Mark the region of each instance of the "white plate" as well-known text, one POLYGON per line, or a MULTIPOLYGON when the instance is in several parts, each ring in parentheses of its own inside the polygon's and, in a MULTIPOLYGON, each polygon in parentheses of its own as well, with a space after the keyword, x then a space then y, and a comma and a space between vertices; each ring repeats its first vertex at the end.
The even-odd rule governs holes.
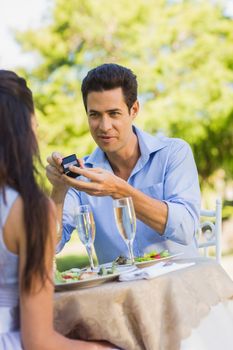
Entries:
POLYGON ((56 283, 55 286, 55 291, 62 291, 76 289, 88 288, 96 286, 109 281, 115 280, 120 274, 120 272, 115 272, 117 273, 102 276, 98 276, 88 279, 75 281, 62 283, 56 283))
POLYGON ((157 259, 150 260, 146 261, 139 262, 135 262, 135 264, 138 268, 142 268, 151 266, 162 261, 166 260, 170 260, 181 255, 183 255, 182 251, 181 253, 173 254, 174 255, 169 255, 169 256, 157 259))
MULTIPOLYGON (((121 273, 128 272, 135 268, 135 266, 117 266, 117 271, 114 273, 107 275, 101 276, 97 276, 83 280, 78 281, 74 281, 62 283, 55 283, 55 291, 59 292, 62 291, 75 289, 88 288, 97 286, 100 284, 111 281, 115 280, 121 273)), ((109 264, 105 264, 100 266, 110 267, 113 265, 105 266, 109 264)), ((73 270, 74 271, 76 269, 70 269, 71 271, 73 270)))
MULTIPOLYGON (((180 252, 169 256, 157 259, 155 259, 139 262, 135 262, 135 264, 133 265, 128 263, 126 264, 119 264, 121 265, 116 264, 118 272, 119 271, 121 272, 119 273, 130 272, 128 271, 135 268, 135 266, 139 268, 147 267, 153 265, 157 263, 165 260, 169 260, 179 256, 183 255, 183 252, 180 252)), ((107 268, 111 268, 112 264, 112 262, 107 263, 100 265, 103 266, 107 268)))
MULTIPOLYGON (((115 265, 117 269, 120 273, 125 271, 126 269, 128 273, 128 270, 134 267, 135 267, 135 266, 129 263, 126 264, 115 264, 115 265)), ((110 263, 101 264, 100 267, 104 267, 107 268, 107 269, 112 267, 113 262, 108 262, 110 263)))

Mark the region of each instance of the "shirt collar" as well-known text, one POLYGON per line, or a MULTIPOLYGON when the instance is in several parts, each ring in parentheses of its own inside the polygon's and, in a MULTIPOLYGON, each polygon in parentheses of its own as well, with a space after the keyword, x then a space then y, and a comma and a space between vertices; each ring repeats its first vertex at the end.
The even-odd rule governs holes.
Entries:
POLYGON ((85 165, 89 165, 89 164, 93 166, 94 167, 99 167, 104 168, 110 170, 111 170, 111 167, 105 154, 98 146, 85 160, 85 165))
POLYGON ((135 132, 138 138, 141 154, 146 154, 150 155, 150 154, 155 152, 167 146, 167 144, 166 137, 162 136, 160 136, 152 135, 140 129, 133 126, 135 132))
MULTIPOLYGON (((139 164, 140 162, 142 166, 149 158, 150 154, 155 152, 167 146, 166 137, 156 136, 154 136, 146 132, 141 130, 133 125, 133 129, 138 138, 141 155, 139 159, 139 164)), ((111 167, 108 161, 104 152, 98 147, 97 147, 91 155, 86 158, 85 162, 86 166, 88 164, 95 166, 93 167, 101 167, 106 169, 111 170, 111 167)))

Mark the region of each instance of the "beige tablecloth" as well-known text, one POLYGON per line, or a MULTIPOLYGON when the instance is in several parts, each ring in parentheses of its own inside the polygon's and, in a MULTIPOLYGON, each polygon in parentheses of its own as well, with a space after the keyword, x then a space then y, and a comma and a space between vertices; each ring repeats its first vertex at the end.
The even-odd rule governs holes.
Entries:
POLYGON ((97 287, 80 290, 61 292, 55 294, 55 328, 63 334, 74 338, 87 339, 105 339, 126 350, 179 350, 181 341, 189 336, 191 332, 209 312, 211 307, 223 301, 233 299, 233 283, 221 266, 212 261, 200 258, 192 261, 196 261, 196 265, 149 280, 142 280, 126 282, 110 282, 97 287))

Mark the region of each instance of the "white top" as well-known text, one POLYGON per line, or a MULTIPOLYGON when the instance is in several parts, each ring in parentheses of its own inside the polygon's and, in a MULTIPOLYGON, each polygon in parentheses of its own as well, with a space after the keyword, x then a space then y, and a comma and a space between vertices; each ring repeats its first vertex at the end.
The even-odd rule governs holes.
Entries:
POLYGON ((3 237, 3 229, 8 216, 13 204, 17 198, 18 194, 15 190, 9 187, 5 187, 5 197, 3 193, 3 189, 0 189, 0 350, 9 350, 13 349, 15 350, 22 349, 21 344, 19 330, 19 289, 18 278, 19 256, 9 251, 5 244, 3 237))

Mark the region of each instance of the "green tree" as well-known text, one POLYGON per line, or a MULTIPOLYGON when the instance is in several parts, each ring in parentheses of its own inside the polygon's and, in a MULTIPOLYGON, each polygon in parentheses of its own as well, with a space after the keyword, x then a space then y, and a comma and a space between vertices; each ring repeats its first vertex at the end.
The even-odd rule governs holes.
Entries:
POLYGON ((90 68, 105 62, 115 62, 129 67, 138 75, 141 112, 136 123, 153 134, 161 130, 169 136, 185 138, 193 148, 201 180, 206 182, 217 169, 223 168, 229 179, 233 171, 233 24, 231 19, 224 16, 222 2, 206 0, 133 0, 120 0, 116 1, 102 0, 55 0, 50 22, 39 30, 18 33, 17 37, 24 50, 36 53, 39 63, 30 71, 24 72, 30 79, 35 96, 41 126, 43 157, 55 149, 68 153, 75 152, 81 156, 92 151, 94 144, 89 134, 85 112, 81 99, 80 88, 82 79, 90 68))

